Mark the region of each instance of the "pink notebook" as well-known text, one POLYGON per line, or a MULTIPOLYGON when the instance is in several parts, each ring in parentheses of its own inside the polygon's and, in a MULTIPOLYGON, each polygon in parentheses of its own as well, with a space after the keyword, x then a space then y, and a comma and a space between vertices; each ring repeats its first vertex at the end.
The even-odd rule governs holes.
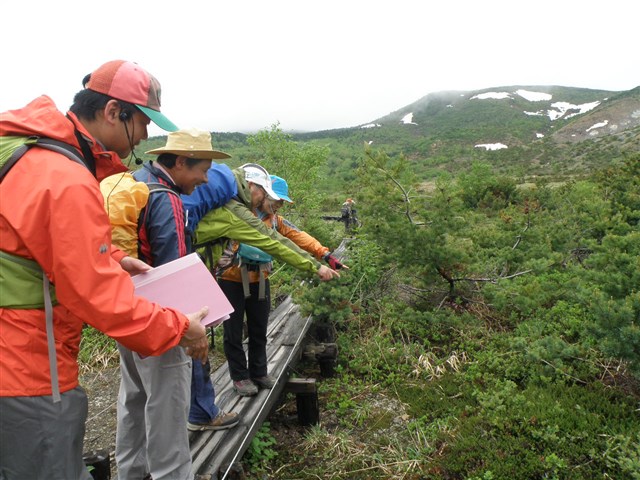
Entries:
POLYGON ((230 303, 205 265, 196 252, 155 268, 148 272, 131 277, 135 287, 135 294, 166 307, 172 307, 185 314, 196 312, 204 306, 209 306, 209 314, 200 322, 206 326, 215 326, 227 319, 234 310, 230 303))

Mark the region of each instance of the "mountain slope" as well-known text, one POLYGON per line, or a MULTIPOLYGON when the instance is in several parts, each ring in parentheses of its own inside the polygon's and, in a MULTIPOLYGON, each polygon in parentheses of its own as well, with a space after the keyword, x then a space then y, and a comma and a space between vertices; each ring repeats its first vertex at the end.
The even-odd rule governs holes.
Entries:
MULTIPOLYGON (((317 143, 329 147, 330 153, 324 176, 332 189, 340 188, 339 184, 353 180, 353 170, 363 155, 365 145, 384 151, 390 156, 404 155, 413 164, 413 170, 419 179, 430 179, 445 171, 456 172, 468 169, 474 160, 491 163, 496 172, 521 176, 545 176, 551 179, 583 175, 609 164, 626 152, 640 150, 640 87, 623 92, 556 86, 517 86, 497 87, 474 91, 447 91, 432 93, 383 117, 357 127, 293 134, 294 141, 317 143)), ((258 160, 259 153, 247 144, 245 134, 213 132, 215 145, 232 155, 231 166, 258 160)), ((157 136, 148 143, 162 143, 165 139, 157 136)))
POLYGON ((632 90, 618 94, 606 99, 588 114, 581 116, 554 133, 554 140, 563 141, 578 142, 602 136, 623 134, 627 131, 632 131, 640 125, 640 86, 632 90))
MULTIPOLYGON (((337 151, 349 149, 362 151, 363 144, 383 150, 392 156, 402 154, 414 163, 416 173, 421 177, 432 177, 442 170, 456 171, 467 168, 475 160, 490 162, 499 172, 522 175, 571 176, 587 173, 620 156, 623 151, 640 149, 640 87, 626 92, 618 92, 558 86, 504 86, 476 91, 454 91, 433 93, 372 122, 358 127, 296 135, 295 139, 330 143, 337 151)), ((339 173, 341 159, 332 159, 333 171, 339 173)), ((353 165, 354 156, 342 160, 353 165)))

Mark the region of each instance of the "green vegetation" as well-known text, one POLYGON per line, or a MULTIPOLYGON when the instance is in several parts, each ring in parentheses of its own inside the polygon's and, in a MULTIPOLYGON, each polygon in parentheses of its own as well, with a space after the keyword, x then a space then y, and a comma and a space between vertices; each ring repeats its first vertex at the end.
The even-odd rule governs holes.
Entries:
POLYGON ((244 462, 249 465, 252 472, 262 472, 266 470, 266 466, 276 458, 278 454, 273 448, 276 442, 274 437, 269 432, 270 422, 264 422, 253 438, 243 458, 244 462))
MULTIPOLYGON (((244 461, 253 478, 316 479, 640 479, 640 162, 637 127, 617 134, 574 142, 560 142, 549 137, 525 142, 528 117, 505 117, 498 104, 483 114, 467 109, 468 123, 447 119, 455 93, 439 102, 429 97, 424 110, 438 116, 440 135, 413 134, 403 125, 370 130, 353 129, 302 135, 287 135, 277 126, 253 136, 214 134, 214 145, 234 155, 234 164, 257 160, 289 181, 295 205, 282 213, 333 249, 345 234, 339 223, 322 221, 319 216, 336 214, 345 196, 355 196, 362 225, 348 245, 346 262, 350 268, 339 281, 300 286, 297 272, 277 264, 271 288, 275 299, 291 293, 304 311, 335 328, 339 354, 335 377, 320 381, 321 423, 285 444, 274 443, 278 432, 264 427, 244 461), (520 143, 510 149, 486 153, 472 145, 489 131, 497 135, 482 142, 503 141, 507 136, 520 143)), ((567 101, 584 104, 604 92, 575 90, 567 101)))
POLYGON ((432 191, 421 192, 407 160, 369 149, 357 170, 359 212, 363 225, 348 249, 350 271, 339 281, 293 292, 297 301, 318 319, 335 325, 340 354, 337 376, 322 382, 324 423, 309 430, 300 446, 283 451, 271 466, 271 478, 389 479, 640 478, 640 420, 638 416, 640 365, 640 272, 640 154, 610 159, 610 167, 558 187, 534 184, 521 189, 514 178, 494 173, 488 164, 476 162, 459 175, 441 174, 432 191))

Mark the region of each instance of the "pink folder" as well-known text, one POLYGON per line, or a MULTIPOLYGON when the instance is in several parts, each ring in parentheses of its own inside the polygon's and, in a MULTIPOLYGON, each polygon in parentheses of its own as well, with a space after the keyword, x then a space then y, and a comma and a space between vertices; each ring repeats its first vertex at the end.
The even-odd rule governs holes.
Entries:
POLYGON ((205 265, 196 252, 160 266, 148 272, 131 277, 135 287, 135 294, 166 307, 172 307, 185 314, 196 312, 205 306, 209 306, 209 314, 200 322, 205 326, 215 326, 227 319, 234 310, 230 303, 205 265))

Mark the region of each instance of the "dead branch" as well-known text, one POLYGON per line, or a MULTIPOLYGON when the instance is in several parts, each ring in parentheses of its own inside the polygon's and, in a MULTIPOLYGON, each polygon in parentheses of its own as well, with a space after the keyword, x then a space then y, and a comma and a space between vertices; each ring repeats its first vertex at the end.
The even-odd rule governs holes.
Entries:
POLYGON ((454 282, 462 281, 479 282, 485 282, 496 283, 501 280, 509 279, 529 273, 533 270, 530 269, 525 271, 519 272, 506 276, 499 276, 495 278, 455 278, 451 280, 454 282))
POLYGON ((531 213, 527 212, 527 220, 526 225, 524 229, 521 234, 516 237, 516 243, 513 245, 512 250, 515 250, 518 246, 520 242, 522 239, 523 234, 529 229, 530 225, 530 214, 531 213))

